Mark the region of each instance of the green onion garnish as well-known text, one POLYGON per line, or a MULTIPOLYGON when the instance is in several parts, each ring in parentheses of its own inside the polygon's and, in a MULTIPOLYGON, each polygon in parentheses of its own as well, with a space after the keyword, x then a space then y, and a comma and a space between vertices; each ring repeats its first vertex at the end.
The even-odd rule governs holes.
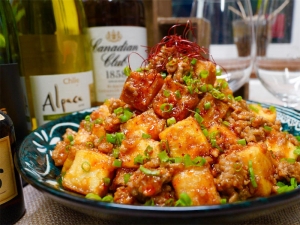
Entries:
POLYGON ((209 73, 207 70, 202 70, 200 73, 200 77, 204 79, 208 77, 209 73))
POLYGON ((166 151, 163 151, 158 154, 158 158, 159 158, 161 162, 168 162, 169 161, 169 157, 166 151))
POLYGON ((220 204, 226 204, 227 203, 227 199, 223 198, 220 200, 220 204))
POLYGON ((204 105, 204 109, 207 110, 211 108, 211 103, 210 102, 206 102, 204 105))
POLYGON ((257 113, 259 112, 259 109, 253 106, 254 105, 249 105, 249 109, 257 113))
POLYGON ((167 126, 170 126, 176 123, 176 119, 173 117, 169 118, 167 120, 167 126))
POLYGON ((138 154, 134 159, 134 163, 135 165, 139 164, 143 164, 144 160, 143 156, 140 154, 138 154))
POLYGON ((130 66, 126 66, 123 71, 126 76, 130 76, 131 70, 129 67, 130 66))
POLYGON ((116 167, 121 167, 122 165, 122 161, 118 159, 115 159, 113 163, 113 166, 116 167))
POLYGON ((218 65, 216 68, 216 76, 220 76, 222 74, 222 70, 218 65))
POLYGON ((89 172, 91 170, 91 166, 89 162, 86 161, 82 163, 81 166, 82 170, 86 172, 89 172))
POLYGON ((191 61, 191 65, 195 65, 197 61, 196 57, 195 59, 194 57, 191 61))
POLYGON ((164 72, 162 72, 161 75, 164 80, 167 76, 168 75, 164 72))
POLYGON ((237 143, 241 145, 246 146, 246 144, 247 144, 245 139, 240 139, 236 141, 238 142, 237 143))
POLYGON ((85 197, 85 198, 93 200, 101 201, 101 197, 99 195, 92 193, 88 193, 85 197))
POLYGON ((256 188, 257 186, 256 180, 252 164, 252 162, 250 159, 248 163, 249 170, 250 180, 253 187, 256 188))
POLYGON ((146 206, 154 206, 155 204, 154 205, 154 200, 152 198, 148 200, 143 204, 146 206))
POLYGON ((88 115, 85 117, 85 121, 90 121, 91 120, 90 115, 88 115))
POLYGON ((145 167, 141 165, 139 168, 141 172, 142 172, 147 175, 154 176, 159 176, 160 174, 160 170, 152 169, 151 170, 147 168, 145 168, 145 167))
POLYGON ((107 133, 106 136, 107 143, 108 142, 112 144, 115 144, 116 142, 116 135, 115 134, 111 134, 107 133))
POLYGON ((274 113, 275 111, 276 113, 276 107, 275 106, 271 106, 270 105, 269 110, 274 113))
POLYGON ((170 95, 170 91, 168 90, 163 90, 163 94, 165 97, 169 97, 170 95))
POLYGON ((123 109, 124 108, 120 107, 116 109, 115 108, 114 113, 117 115, 123 113, 123 109))
POLYGON ((194 115, 194 117, 199 124, 200 124, 204 121, 203 117, 201 117, 199 113, 196 112, 194 115))
POLYGON ((175 96, 178 100, 179 99, 181 98, 181 94, 179 90, 176 90, 175 92, 175 96))
POLYGON ((272 127, 268 126, 265 125, 264 128, 264 130, 270 132, 272 129, 272 127))
POLYGON ((117 118, 119 118, 121 123, 125 123, 126 122, 130 119, 132 119, 130 118, 134 115, 133 114, 130 110, 131 109, 125 108, 124 111, 124 113, 117 118))
POLYGON ((189 197, 187 193, 181 193, 179 199, 176 201, 175 206, 190 206, 192 205, 192 201, 190 197, 189 197))
POLYGON ((123 177, 124 179, 124 183, 127 184, 131 176, 131 174, 127 173, 126 174, 125 173, 123 177))
POLYGON ((103 178, 104 185, 107 186, 110 184, 110 178, 108 177, 104 177, 106 178, 103 178))
POLYGON ((118 148, 114 148, 112 154, 114 158, 118 158, 120 153, 120 150, 118 148))
POLYGON ((173 108, 173 104, 167 103, 163 103, 160 107, 160 108, 162 112, 167 112, 165 113, 170 112, 171 112, 173 108))
POLYGON ((295 154, 299 156, 300 154, 300 147, 299 146, 297 147, 296 148, 293 152, 295 154))
POLYGON ((151 135, 146 133, 142 133, 142 138, 145 139, 150 139, 151 137, 151 135))
POLYGON ((242 96, 238 96, 234 98, 236 102, 237 101, 241 101, 243 99, 242 96))

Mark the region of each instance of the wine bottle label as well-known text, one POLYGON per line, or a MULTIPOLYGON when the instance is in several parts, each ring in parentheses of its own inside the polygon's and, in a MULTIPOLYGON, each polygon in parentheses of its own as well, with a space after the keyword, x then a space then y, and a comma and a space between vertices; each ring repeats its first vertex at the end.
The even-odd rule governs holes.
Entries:
POLYGON ((133 26, 108 26, 104 27, 92 27, 88 29, 91 37, 91 43, 93 54, 94 69, 96 92, 96 102, 104 102, 104 100, 113 97, 119 99, 126 77, 123 71, 128 64, 132 70, 139 68, 147 57, 147 39, 146 28, 133 26))
MULTIPOLYGON (((15 179, 14 168, 10 143, 9 137, 7 136, 3 138, 0 138, 0 155, 1 153, 0 162, 0 205, 4 204, 18 195, 18 193, 15 179)), ((1 114, 0 117, 4 117, 1 114)))
POLYGON ((93 74, 91 70, 86 72, 57 75, 30 76, 30 81, 35 114, 37 121, 38 125, 41 125, 45 123, 76 111, 86 109, 91 107, 91 98, 93 91, 93 74))

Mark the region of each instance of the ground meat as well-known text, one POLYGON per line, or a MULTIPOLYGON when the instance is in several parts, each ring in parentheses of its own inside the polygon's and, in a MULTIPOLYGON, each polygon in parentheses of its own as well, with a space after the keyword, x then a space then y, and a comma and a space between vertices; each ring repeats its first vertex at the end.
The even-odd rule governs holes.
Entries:
POLYGON ((117 188, 116 192, 114 194, 114 203, 127 204, 134 204, 135 200, 133 196, 130 193, 129 189, 126 187, 122 186, 118 188, 117 188))
POLYGON ((285 179, 288 181, 290 181, 290 178, 294 177, 297 181, 299 184, 300 180, 300 162, 290 163, 284 160, 283 160, 278 163, 277 172, 278 178, 276 179, 285 179))
POLYGON ((162 191, 157 195, 153 197, 154 204, 158 206, 171 206, 175 198, 175 193, 173 189, 170 185, 165 185, 162 187, 162 191))
POLYGON ((265 131, 263 127, 255 128, 247 126, 240 134, 240 137, 243 138, 247 141, 247 143, 251 142, 255 142, 255 143, 260 141, 264 141, 266 139, 265 132, 265 131))
POLYGON ((220 155, 218 163, 214 165, 213 173, 215 176, 214 180, 218 191, 225 196, 229 196, 230 202, 236 201, 238 199, 244 199, 251 196, 248 190, 247 185, 249 181, 248 176, 248 166, 244 165, 240 157, 233 152, 229 155, 225 156, 226 155, 220 155))

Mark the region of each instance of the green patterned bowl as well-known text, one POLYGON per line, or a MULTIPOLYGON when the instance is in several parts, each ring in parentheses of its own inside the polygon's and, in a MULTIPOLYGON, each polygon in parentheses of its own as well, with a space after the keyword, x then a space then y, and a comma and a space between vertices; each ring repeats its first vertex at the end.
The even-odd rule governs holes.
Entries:
MULTIPOLYGON (((91 113, 95 108, 92 108, 87 110, 78 112, 48 123, 38 128, 25 138, 15 156, 15 160, 17 168, 24 180, 43 193, 61 204, 88 215, 99 217, 105 219, 119 220, 129 217, 134 220, 138 218, 146 218, 145 223, 186 223, 193 224, 206 223, 215 223, 219 222, 226 223, 231 223, 254 218, 263 215, 274 212, 288 206, 292 206, 300 201, 300 187, 294 190, 289 192, 264 198, 257 198, 246 201, 221 205, 182 207, 166 207, 144 206, 126 205, 111 203, 106 203, 87 199, 83 196, 61 189, 57 188, 56 178, 60 173, 60 168, 56 167, 51 157, 52 151, 57 143, 65 132, 66 128, 78 129, 80 121, 87 115, 91 113)), ((300 135, 300 115, 299 111, 279 106, 276 106, 278 118, 282 123, 282 129, 287 131, 295 135, 300 135)), ((262 104, 263 108, 271 105, 262 104)))

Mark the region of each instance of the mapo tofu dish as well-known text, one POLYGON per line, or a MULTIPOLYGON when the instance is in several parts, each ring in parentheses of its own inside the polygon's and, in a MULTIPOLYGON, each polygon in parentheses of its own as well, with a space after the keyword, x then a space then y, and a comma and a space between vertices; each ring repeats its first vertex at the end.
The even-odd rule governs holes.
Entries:
POLYGON ((52 155, 55 165, 62 168, 59 183, 64 189, 78 193, 95 200, 124 204, 162 206, 187 206, 212 205, 237 202, 257 197, 265 197, 295 189, 300 181, 299 138, 281 130, 281 123, 276 118, 276 107, 264 108, 259 104, 249 104, 239 96, 234 96, 226 81, 218 78, 222 68, 207 58, 208 52, 193 42, 175 34, 167 36, 149 51, 149 57, 140 69, 133 71, 128 65, 123 72, 128 76, 119 99, 109 99, 81 121, 78 131, 67 129, 61 141, 57 143, 52 155))

